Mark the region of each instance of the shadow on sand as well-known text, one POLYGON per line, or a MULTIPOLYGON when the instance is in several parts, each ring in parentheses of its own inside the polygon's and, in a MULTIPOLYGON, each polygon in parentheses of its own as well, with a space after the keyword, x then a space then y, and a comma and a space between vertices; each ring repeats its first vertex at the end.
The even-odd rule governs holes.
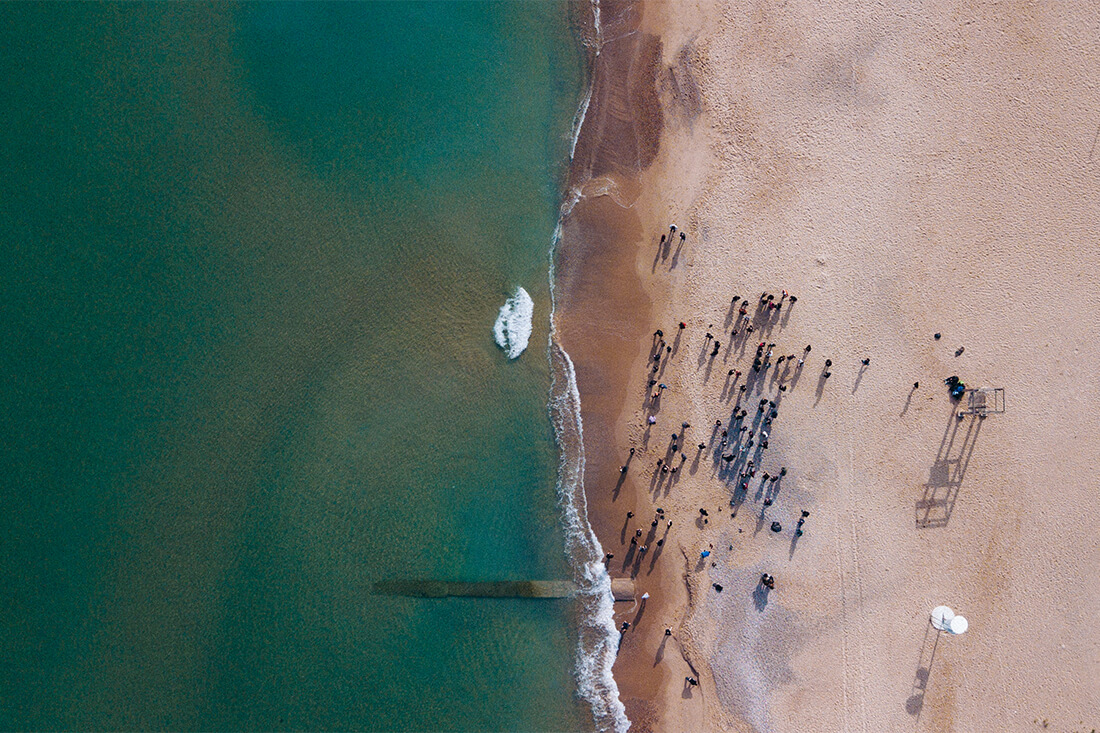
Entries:
POLYGON ((929 479, 924 485, 923 495, 915 503, 915 523, 918 528, 946 527, 951 515, 966 471, 973 453, 983 419, 976 416, 961 419, 956 416, 956 407, 953 403, 946 428, 936 457, 929 471, 929 479))

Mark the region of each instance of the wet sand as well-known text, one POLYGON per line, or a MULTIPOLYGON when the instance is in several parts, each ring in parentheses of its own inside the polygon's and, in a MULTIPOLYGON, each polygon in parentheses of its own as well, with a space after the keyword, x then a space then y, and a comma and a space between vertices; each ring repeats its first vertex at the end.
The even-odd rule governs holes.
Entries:
POLYGON ((794 1, 783 6, 649 4, 621 27, 628 34, 604 47, 606 83, 593 97, 589 119, 608 120, 577 146, 615 195, 585 198, 566 223, 559 269, 562 341, 577 366, 588 459, 586 486, 597 536, 614 558, 611 575, 636 574, 638 590, 652 595, 647 606, 616 610, 630 622, 614 671, 635 730, 1033 730, 1089 730, 1100 725, 1100 633, 1094 620, 1100 599, 1094 463, 1100 454, 1097 308, 1100 303, 1100 166, 1094 38, 1100 10, 1087 6, 930 3, 919 12, 861 2, 829 6, 794 1), (802 369, 765 370, 744 406, 752 413, 761 395, 781 405, 758 470, 789 474, 761 491, 759 473, 730 517, 736 480, 723 480, 710 439, 715 419, 730 422, 728 369, 749 373, 761 329, 731 342, 730 299, 786 290, 799 298, 776 316, 766 339, 780 356, 814 345, 802 369), (959 420, 942 380, 953 374, 971 386, 1006 388, 1005 414, 959 420), (655 328, 674 338, 680 319, 688 326, 659 380, 669 385, 647 431, 647 357, 655 328), (662 549, 623 566, 636 526, 647 541, 657 506, 674 522, 662 549), (672 485, 655 468, 683 419, 692 424, 687 459, 672 485), (970 618, 968 634, 943 638, 929 630, 928 612, 943 602, 970 618), (689 235, 681 251, 658 252, 657 240, 673 221, 689 235), (712 361, 703 336, 710 325, 723 347, 712 361), (756 585, 762 571, 776 575, 776 589, 766 593, 756 585), (810 511, 802 538, 792 533, 801 509, 810 511), (617 468, 637 448, 622 485, 617 468))

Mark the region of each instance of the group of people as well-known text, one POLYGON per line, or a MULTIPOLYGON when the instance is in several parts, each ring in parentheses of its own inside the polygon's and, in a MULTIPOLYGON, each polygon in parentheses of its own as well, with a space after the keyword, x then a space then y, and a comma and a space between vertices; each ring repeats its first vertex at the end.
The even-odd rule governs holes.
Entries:
MULTIPOLYGON (((755 351, 750 367, 729 369, 722 396, 737 397, 729 417, 715 419, 709 439, 699 435, 695 462, 709 450, 716 477, 731 486, 730 517, 735 517, 759 474, 756 497, 762 503, 761 518, 778 497, 782 480, 789 474, 786 466, 763 471, 764 455, 769 448, 773 423, 779 418, 782 399, 795 382, 813 348, 807 344, 800 352, 776 354, 777 344, 768 338, 777 325, 784 324, 798 298, 784 289, 778 294, 764 291, 754 303, 738 295, 732 297, 726 321, 730 350, 741 345, 742 354, 747 341, 754 333, 755 351)), ((643 404, 646 445, 657 422, 662 399, 669 387, 664 376, 689 331, 687 322, 679 322, 671 341, 660 328, 653 332, 647 367, 647 385, 643 404)), ((653 464, 651 490, 656 499, 666 478, 670 482, 664 491, 668 492, 688 458, 686 447, 691 424, 685 420, 672 435, 664 454, 653 464)), ((643 540, 643 529, 637 526, 630 534, 630 555, 640 559, 648 550, 658 526, 665 525, 665 536, 655 541, 658 547, 663 546, 673 523, 659 507, 650 522, 649 536, 643 540)), ((700 357, 700 367, 707 355, 712 362, 721 352, 721 343, 711 323, 705 332, 700 357)), ((776 588, 775 577, 765 572, 758 583, 766 590, 776 588)), ((801 538, 809 512, 803 509, 794 532, 801 538)), ((619 468, 625 478, 637 449, 630 447, 628 461, 619 468)), ((662 248, 678 231, 671 225, 668 233, 661 236, 662 248)), ((700 508, 700 526, 708 523, 710 514, 705 508, 700 508)), ((623 535, 636 515, 627 511, 623 535)), ((823 378, 829 378, 832 361, 826 358, 823 378)), ((709 549, 699 553, 702 562, 712 554, 709 549)), ((693 676, 684 681, 693 686, 699 683, 693 676)), ((779 522, 773 522, 773 531, 783 531, 779 522)), ((625 633, 631 625, 625 621, 620 628, 625 633)), ((608 562, 616 555, 608 551, 606 558, 608 562)), ((687 236, 679 231, 681 245, 687 236)), ((665 629, 665 636, 672 635, 672 629, 665 629)), ((863 367, 869 366, 869 359, 863 359, 863 367)))

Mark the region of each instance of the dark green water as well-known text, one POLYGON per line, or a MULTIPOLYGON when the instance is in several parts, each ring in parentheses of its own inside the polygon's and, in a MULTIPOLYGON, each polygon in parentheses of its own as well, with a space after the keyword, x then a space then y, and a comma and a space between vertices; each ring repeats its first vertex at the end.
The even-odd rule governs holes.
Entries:
POLYGON ((0 729, 574 729, 592 724, 574 692, 572 607, 566 601, 419 600, 367 595, 374 579, 413 577, 475 580, 568 577, 554 488, 557 457, 547 416, 547 256, 583 73, 564 3, 193 5, 7 5, 0 7, 0 335, 2 622, 0 636, 0 729), (527 354, 509 364, 490 336, 497 309, 517 284, 536 299, 535 328, 527 354))

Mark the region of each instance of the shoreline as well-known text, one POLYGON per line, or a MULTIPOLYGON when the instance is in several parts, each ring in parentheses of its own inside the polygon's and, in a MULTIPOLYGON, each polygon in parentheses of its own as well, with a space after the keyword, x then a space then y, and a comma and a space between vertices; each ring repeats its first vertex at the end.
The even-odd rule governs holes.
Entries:
POLYGON ((1100 210, 1086 80, 1100 63, 1080 49, 1100 9, 1079 8, 1057 27, 1040 12, 1014 22, 993 12, 970 24, 943 3, 912 17, 869 4, 828 8, 797 2, 765 14, 739 5, 602 4, 615 29, 602 49, 573 167, 593 180, 564 223, 557 257, 561 343, 574 360, 585 430, 585 490, 591 527, 608 553, 611 576, 633 575, 648 604, 615 608, 615 623, 629 621, 613 671, 633 730, 805 730, 809 720, 827 729, 1023 730, 1046 718, 1068 730, 1095 725, 1098 635, 1083 610, 1100 602, 1099 554, 1088 492, 1098 445, 1100 392, 1082 366, 1098 359, 1099 329, 1066 304, 1100 305, 1100 254, 1089 239, 1100 210), (784 356, 814 344, 803 368, 764 372, 747 395, 782 402, 761 471, 789 467, 770 505, 758 475, 742 493, 717 460, 715 418, 727 425, 737 402, 725 370, 750 372, 756 339, 731 338, 729 298, 787 289, 800 298, 760 337, 784 356), (959 420, 940 382, 956 373, 972 386, 1006 387, 1007 414, 959 420), (648 351, 655 328, 672 337, 678 320, 688 324, 661 380, 667 383, 653 431, 645 430, 648 351), (706 445, 671 483, 654 466, 684 419, 706 445), (955 640, 927 634, 929 610, 942 602, 970 616, 971 632, 955 640), (675 521, 660 552, 629 555, 628 535, 638 527, 645 543, 656 506, 675 521), (689 237, 681 253, 656 254, 657 238, 674 221, 689 237), (709 366, 702 334, 709 329, 724 345, 709 366), (759 593, 760 573, 774 573, 778 590, 759 593), (1047 449, 1035 446, 1034 418, 1041 418, 1047 449), (803 538, 792 531, 801 510, 810 511, 803 538), (628 446, 638 449, 620 483, 628 446))
MULTIPOLYGON (((610 493, 607 487, 616 486, 623 444, 629 442, 625 417, 631 410, 630 383, 624 377, 646 366, 642 335, 648 333, 654 307, 665 297, 654 284, 643 279, 636 266, 637 255, 655 220, 643 211, 646 191, 660 189, 647 180, 657 159, 663 121, 657 86, 662 50, 659 37, 645 28, 643 2, 604 2, 599 4, 605 41, 592 56, 592 82, 584 106, 584 125, 575 141, 569 189, 580 193, 576 202, 564 218, 555 266, 559 302, 556 312, 557 338, 574 363, 584 429, 584 487, 590 524, 605 552, 623 554, 614 538, 618 533, 617 517, 633 506, 641 513, 648 500, 630 477, 610 493)), ((614 676, 633 731, 648 730, 658 722, 658 710, 651 702, 665 685, 665 671, 642 664, 643 650, 635 647, 633 635, 623 636, 614 663, 614 676)), ((652 597, 643 611, 652 616, 668 616, 671 610, 662 587, 676 579, 635 572, 639 594, 648 591, 652 597)), ((619 604, 613 608, 617 625, 627 612, 633 620, 638 615, 619 604)), ((616 561, 606 566, 612 578, 629 574, 616 561)), ((666 567, 675 562, 670 552, 666 567)))

